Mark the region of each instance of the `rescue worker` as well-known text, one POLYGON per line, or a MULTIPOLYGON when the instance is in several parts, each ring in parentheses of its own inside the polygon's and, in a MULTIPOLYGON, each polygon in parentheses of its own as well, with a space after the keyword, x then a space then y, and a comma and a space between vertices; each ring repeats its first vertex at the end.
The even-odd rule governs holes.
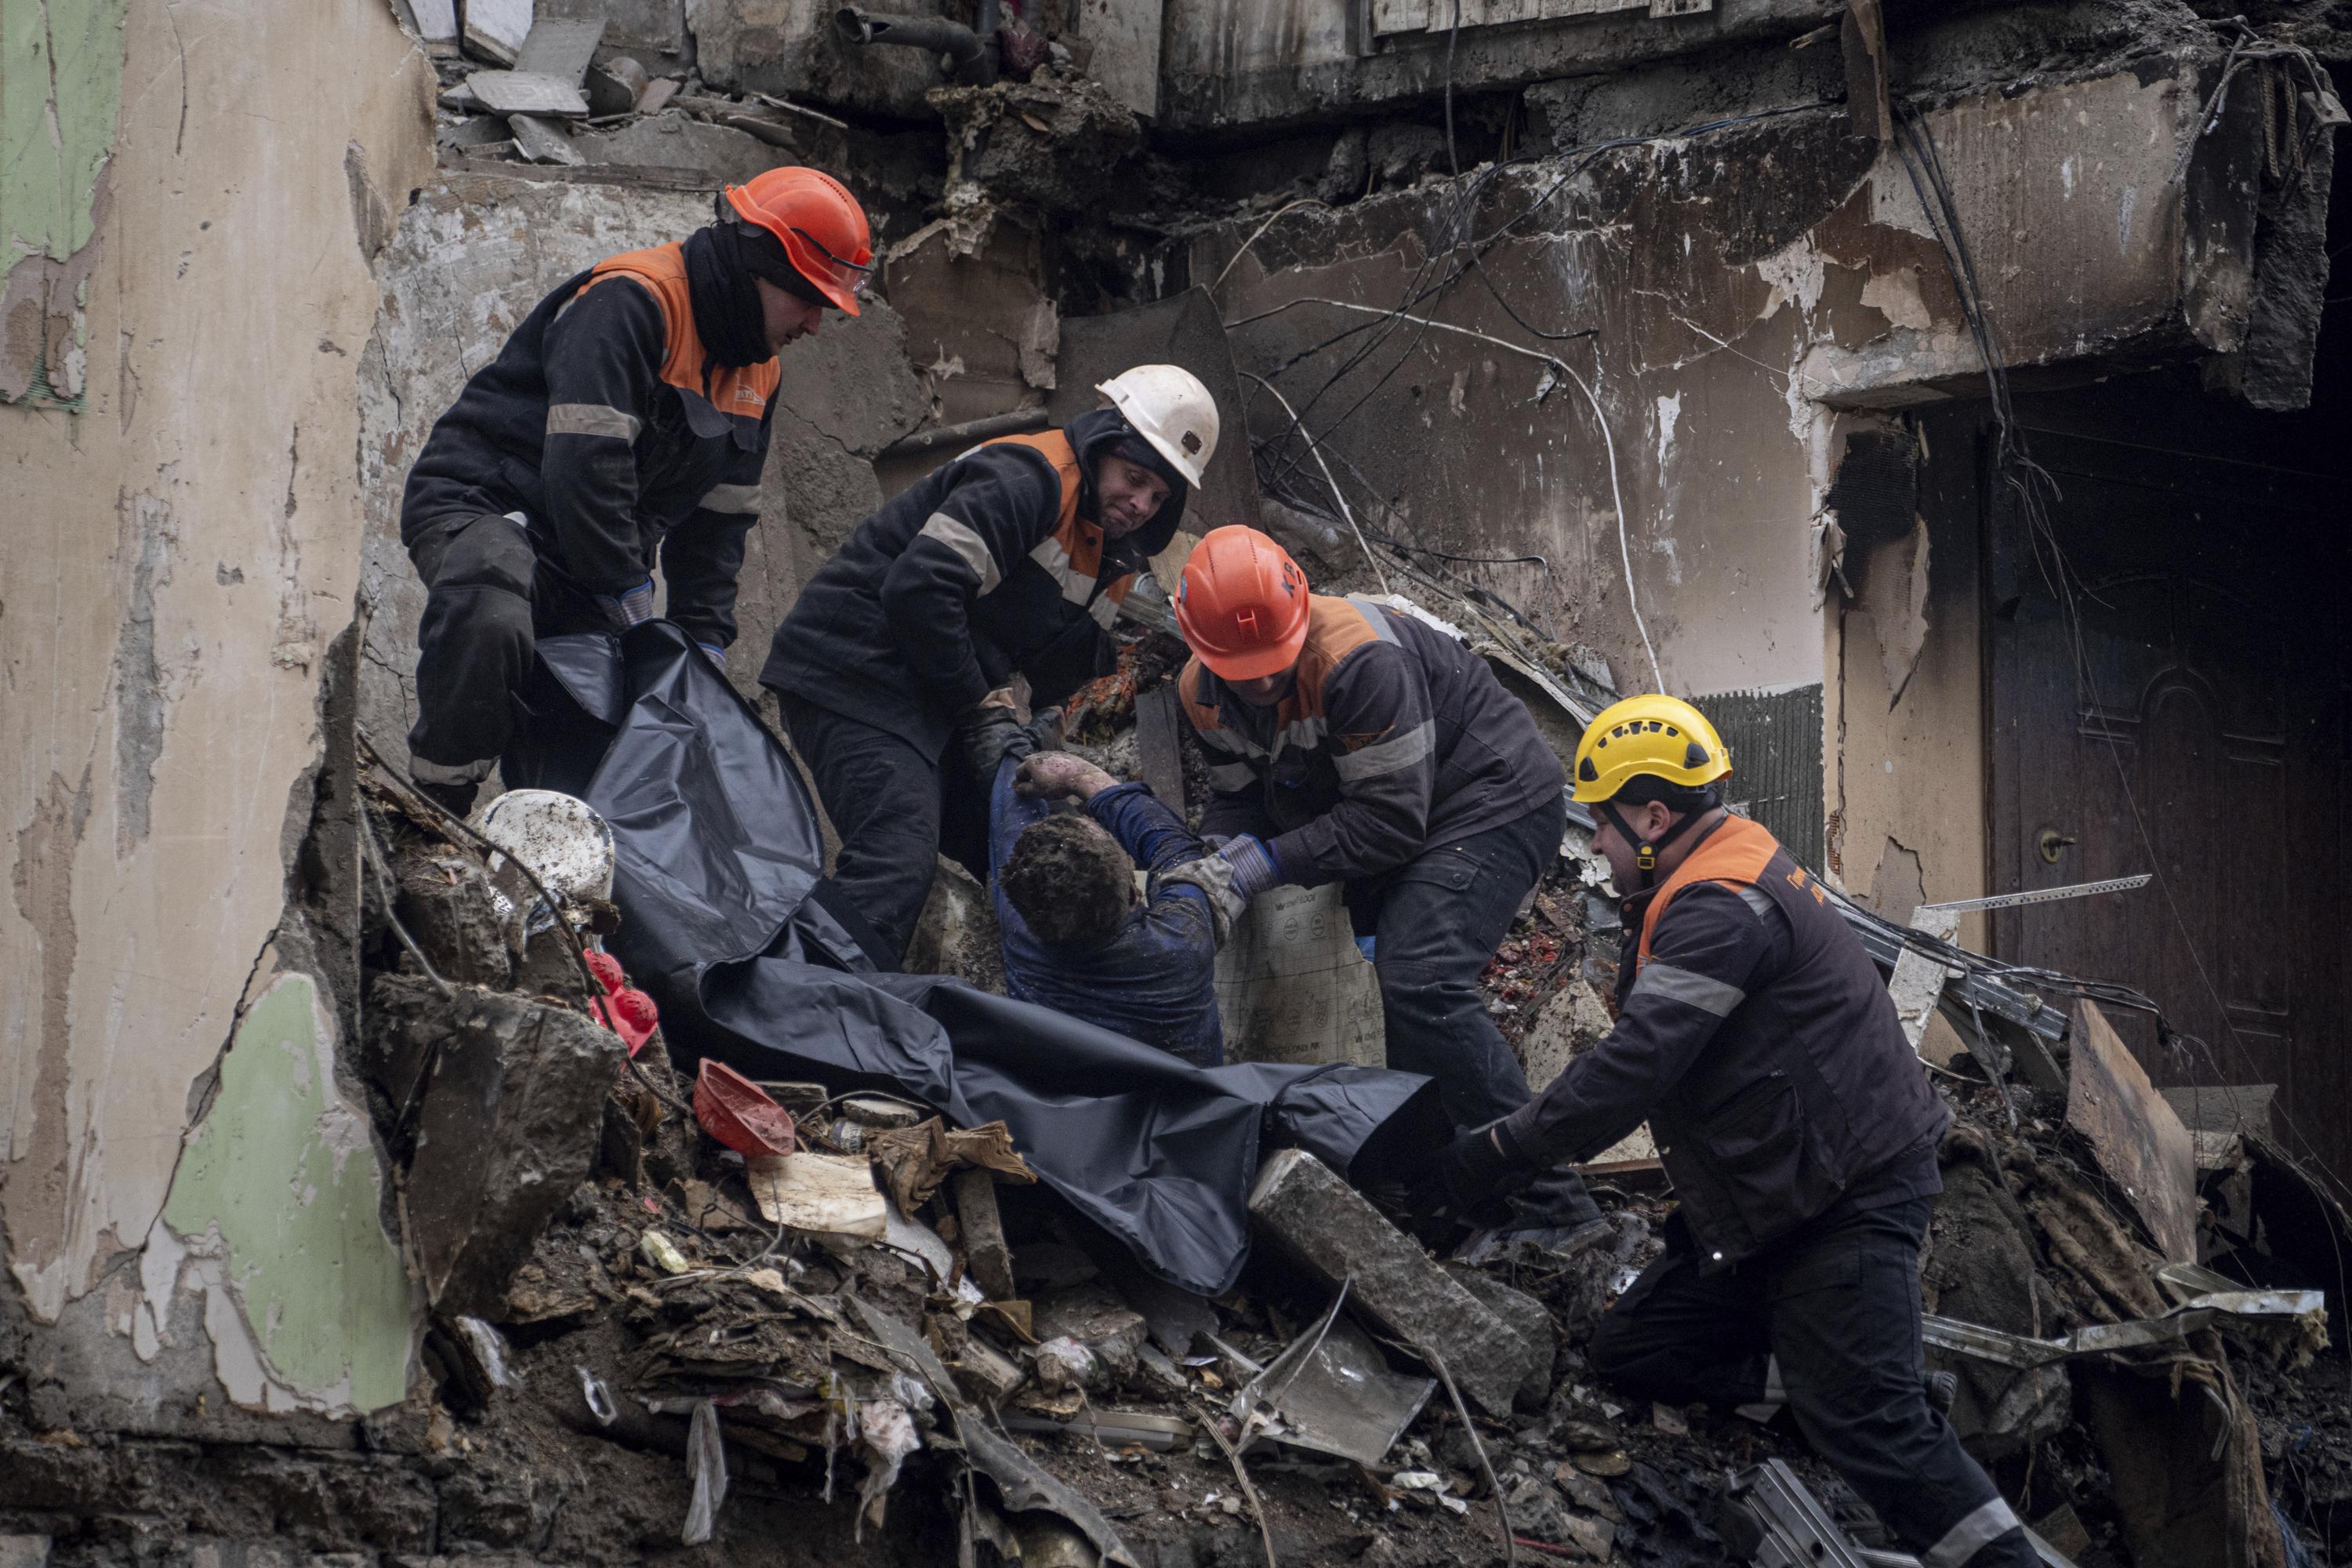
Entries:
POLYGON ((1661 1253, 1603 1318, 1587 1351, 1595 1372, 1641 1398, 1736 1406, 1787 1403, 1803 1434, 1910 1550, 1933 1568, 2035 1563, 2017 1517, 1962 1447, 1923 1382, 1918 1249, 1941 1185, 1936 1150, 1950 1118, 1907 1044, 1885 984, 1825 893, 1760 825, 1727 814, 1718 789, 1731 764, 1713 725, 1687 702, 1651 694, 1612 705, 1588 729, 1576 753, 1574 798, 1594 809, 1596 842, 1627 898, 1615 1026, 1525 1108, 1458 1139, 1441 1161, 1454 1200, 1474 1206, 1557 1161, 1589 1157, 1647 1121, 1679 1199, 1661 1253))
POLYGON ((992 783, 1017 726, 1009 680, 1024 674, 1038 709, 1054 705, 1113 665, 1108 626, 1147 558, 1167 545, 1218 441, 1218 412, 1202 384, 1176 365, 1140 365, 1098 386, 1108 403, 1058 429, 978 444, 887 502, 813 576, 776 633, 760 680, 776 691, 784 722, 840 840, 833 889, 867 923, 879 963, 897 963, 921 911, 941 847, 978 876, 986 876, 986 819, 992 783))
POLYGON ((1123 783, 1076 755, 1046 750, 1002 766, 992 804, 990 856, 1009 993, 1116 1032, 1206 1068, 1223 1064, 1222 1031, 1213 983, 1217 939, 1208 896, 1201 888, 1166 874, 1206 854, 1203 843, 1141 782, 1123 783), (1137 868, 1150 873, 1148 889, 1138 894, 1137 868), (1078 811, 1054 811, 1052 802, 1078 802, 1078 811))
MULTIPOLYGON (((1181 702, 1205 752, 1212 794, 1201 831, 1227 837, 1214 855, 1170 874, 1207 886, 1229 920, 1270 886, 1342 882, 1357 935, 1370 935, 1383 1006, 1388 1066, 1436 1079, 1445 1110, 1458 1126, 1481 1126, 1521 1108, 1530 1096, 1522 1068, 1487 1013, 1478 981, 1525 899, 1559 851, 1565 818, 1563 771, 1525 709, 1463 643, 1412 616, 1359 599, 1316 595, 1289 555, 1266 535, 1238 524, 1211 531, 1189 556, 1174 615, 1193 656, 1180 676, 1181 702)), ((1555 1246, 1603 1223, 1581 1181, 1563 1168, 1520 1188, 1500 1232, 1555 1246)))
POLYGON ((412 777, 461 816, 517 732, 537 637, 622 629, 655 617, 653 571, 658 561, 667 589, 667 615, 717 659, 734 639, 737 583, 771 433, 782 346, 816 331, 826 306, 855 315, 872 262, 867 218, 845 187, 817 170, 773 169, 717 198, 714 222, 680 242, 613 257, 566 281, 541 301, 436 424, 406 481, 401 534, 427 591, 416 675, 419 717, 409 737, 412 777))

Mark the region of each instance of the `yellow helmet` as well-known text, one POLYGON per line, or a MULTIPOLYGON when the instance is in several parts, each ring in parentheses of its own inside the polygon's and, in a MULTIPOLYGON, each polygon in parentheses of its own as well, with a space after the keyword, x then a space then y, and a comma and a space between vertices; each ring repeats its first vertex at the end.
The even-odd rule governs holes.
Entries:
POLYGON ((1732 771, 1728 752, 1713 725, 1689 703, 1664 694, 1643 694, 1622 700, 1599 714, 1580 739, 1574 764, 1573 800, 1586 805, 1610 801, 1635 776, 1652 776, 1679 786, 1696 788, 1726 776, 1732 771))

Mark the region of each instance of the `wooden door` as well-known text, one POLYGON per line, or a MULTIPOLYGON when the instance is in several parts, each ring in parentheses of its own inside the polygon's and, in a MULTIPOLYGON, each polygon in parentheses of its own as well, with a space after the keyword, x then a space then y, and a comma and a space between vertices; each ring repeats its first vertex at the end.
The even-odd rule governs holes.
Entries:
POLYGON ((2032 537, 1999 484, 1987 484, 1992 886, 2008 891, 2157 871, 2142 890, 2004 912, 1992 921, 1995 953, 2013 961, 2130 984, 2158 998, 2182 1039, 2165 1048, 2147 1019, 2109 1012, 2158 1084, 2276 1082, 2281 1121, 2339 1176, 2352 1177, 2352 967, 2345 889, 2347 864, 2347 626, 2352 626, 2343 481, 2194 448, 2193 429, 2084 435, 2076 427, 2033 432, 2031 448, 2060 489, 2047 537, 2032 537), (2077 587, 2071 618, 2054 588, 2053 552, 2063 552, 2077 587))

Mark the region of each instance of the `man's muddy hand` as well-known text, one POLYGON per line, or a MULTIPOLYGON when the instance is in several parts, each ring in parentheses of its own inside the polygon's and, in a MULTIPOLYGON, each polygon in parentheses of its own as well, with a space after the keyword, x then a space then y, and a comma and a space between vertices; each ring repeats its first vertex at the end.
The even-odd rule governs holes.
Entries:
POLYGON ((1107 772, 1078 756, 1063 752, 1039 752, 1023 760, 1014 776, 1015 789, 1027 797, 1089 799, 1095 795, 1116 784, 1118 781, 1107 772))

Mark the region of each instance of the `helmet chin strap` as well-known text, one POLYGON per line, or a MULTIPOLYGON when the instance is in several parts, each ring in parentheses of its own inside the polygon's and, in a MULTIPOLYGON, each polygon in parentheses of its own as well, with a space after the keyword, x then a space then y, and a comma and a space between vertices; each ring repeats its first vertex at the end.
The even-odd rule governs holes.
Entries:
POLYGON ((1612 800, 1598 803, 1596 810, 1629 846, 1634 848, 1636 864, 1641 875, 1641 887, 1635 891, 1647 891, 1655 885, 1658 854, 1706 814, 1706 808, 1686 812, 1676 819, 1654 841, 1643 838, 1633 830, 1612 800))

